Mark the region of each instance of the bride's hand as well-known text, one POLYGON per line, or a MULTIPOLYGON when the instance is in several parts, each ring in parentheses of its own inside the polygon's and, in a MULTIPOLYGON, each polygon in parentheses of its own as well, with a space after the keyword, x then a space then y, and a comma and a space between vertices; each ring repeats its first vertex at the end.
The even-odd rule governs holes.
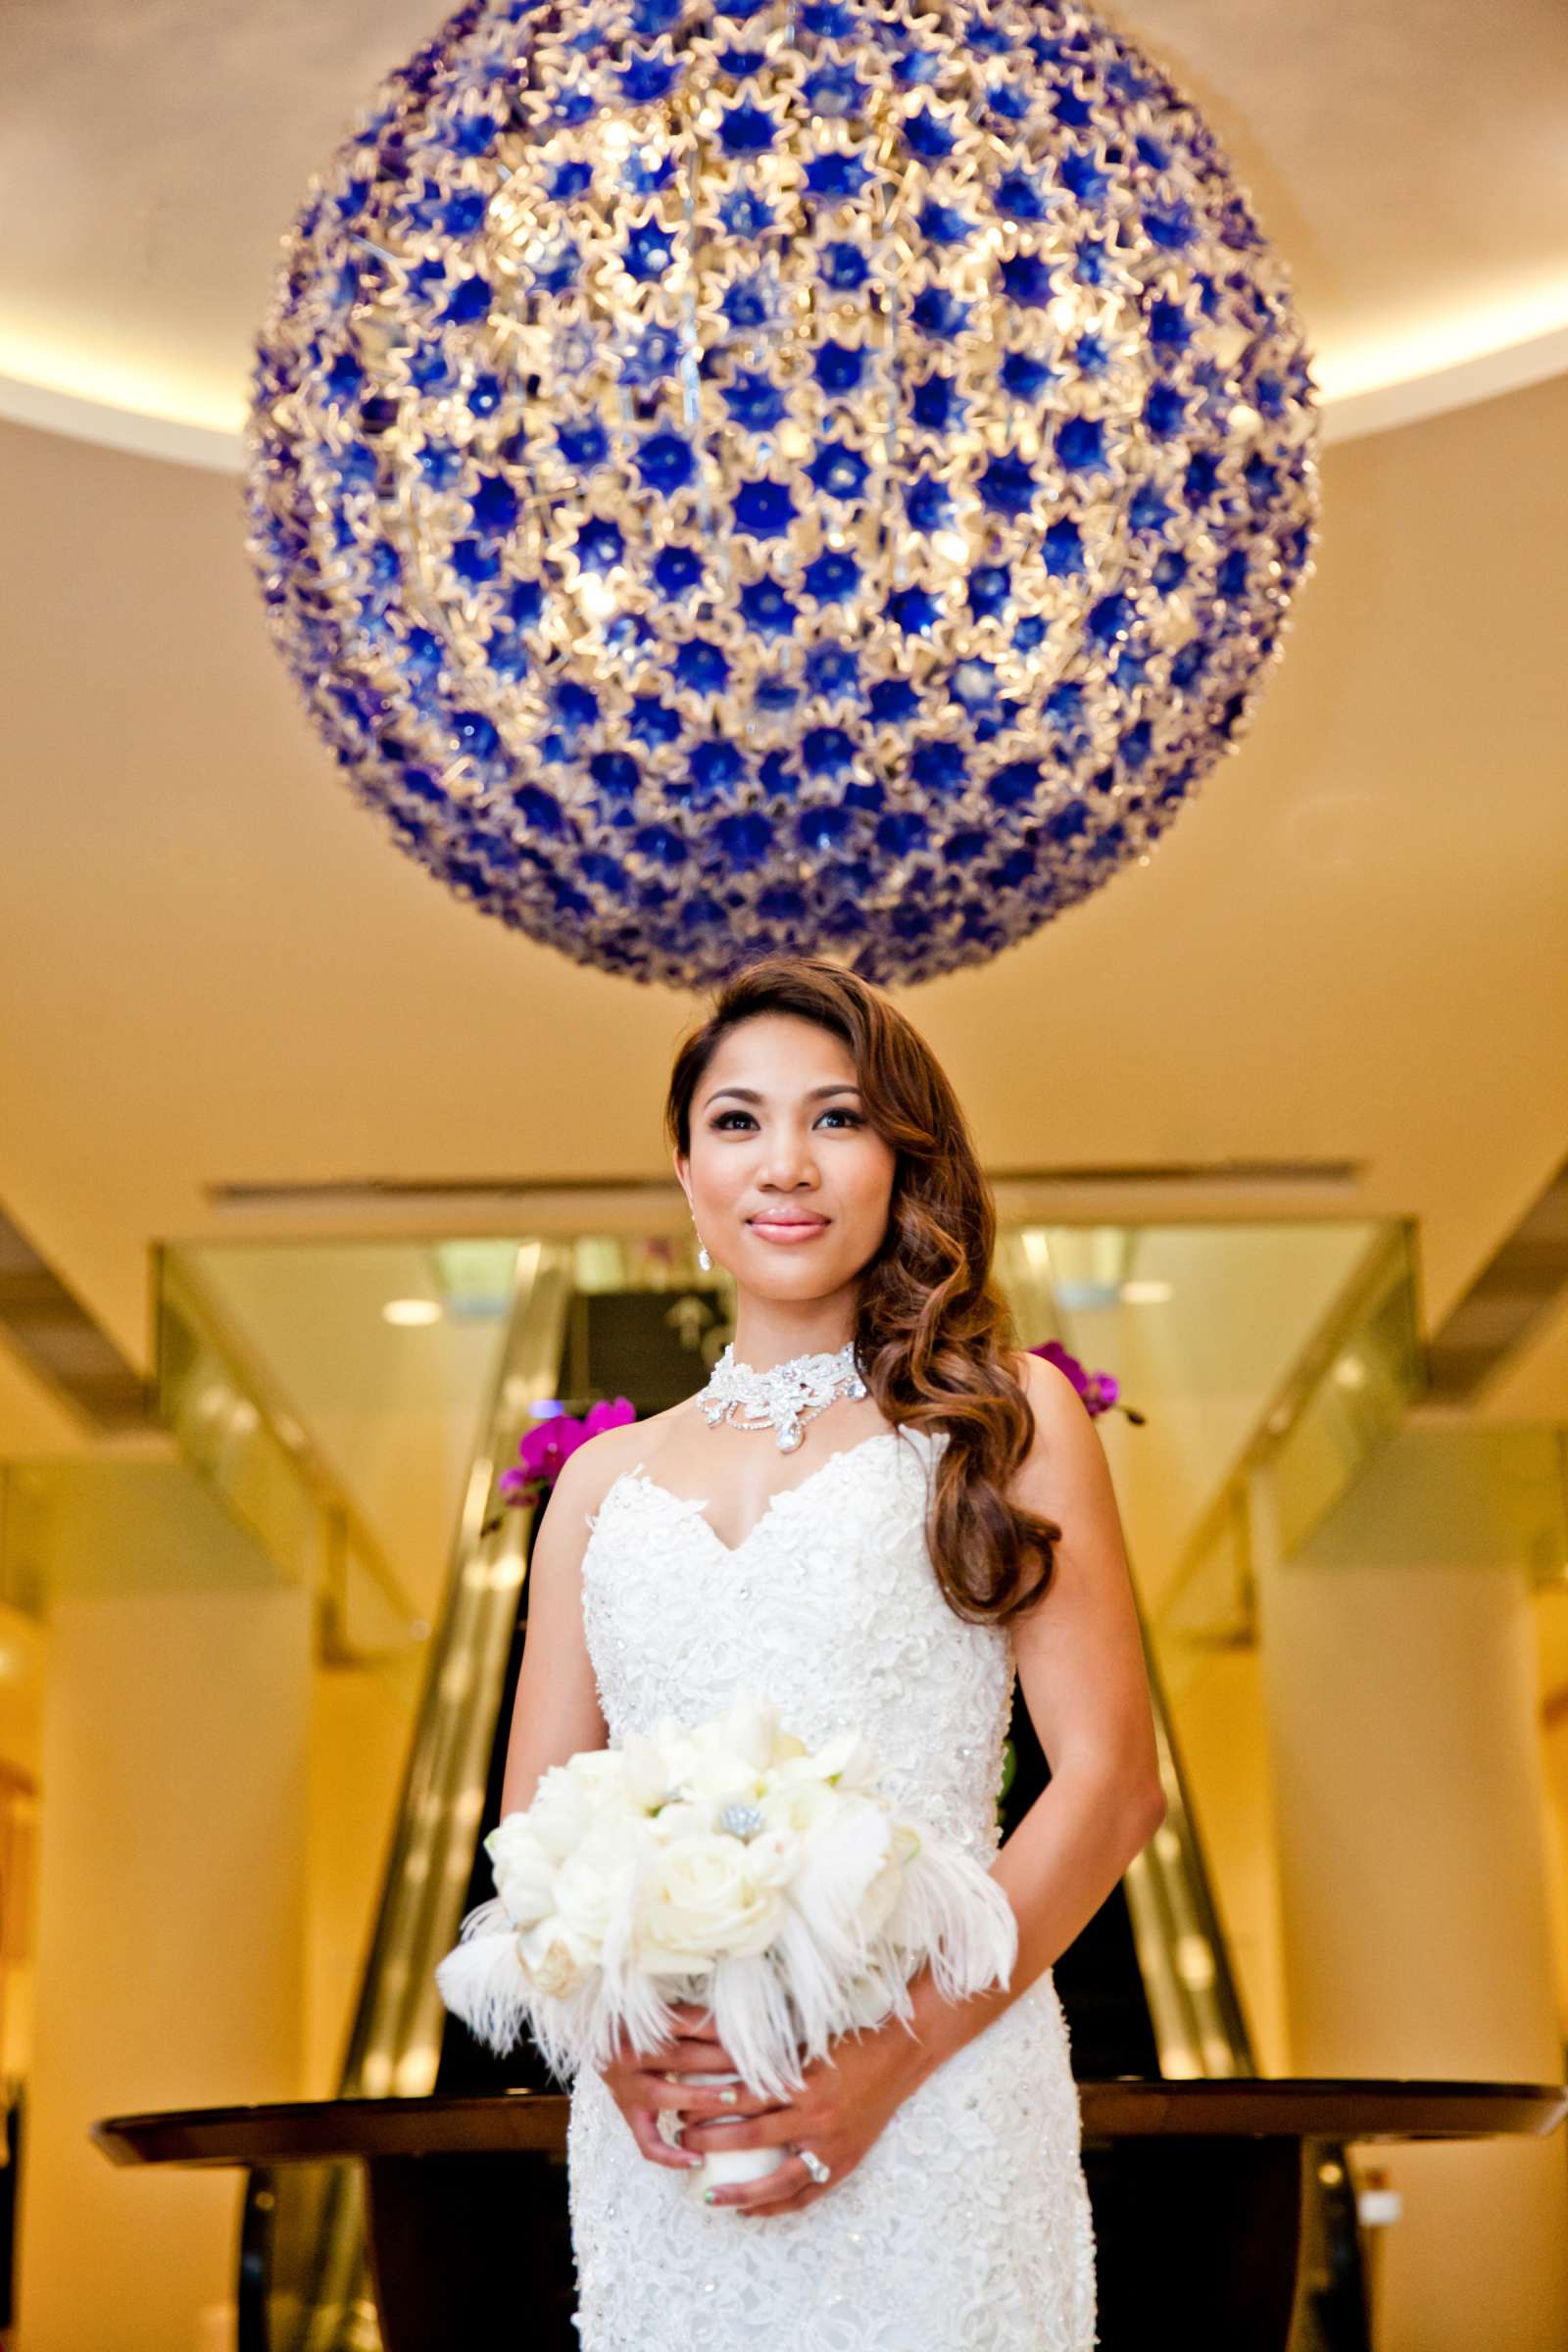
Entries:
POLYGON ((712 2034, 710 2013, 690 2003, 672 2004, 676 2022, 671 2038, 648 2050, 634 2050, 623 2032, 614 2056, 599 2071, 643 2154, 652 2162, 688 2171, 703 2159, 665 2141, 657 2128, 661 2109, 678 2109, 684 2117, 748 2116, 772 2107, 773 2101, 759 2098, 743 2084, 693 2084, 681 2080, 690 2073, 734 2073, 731 2058, 712 2034))
POLYGON ((931 2051, 894 2018, 879 2027, 836 2038, 829 2057, 806 2064, 804 2084, 782 2105, 742 2092, 743 2110, 752 2120, 733 2125, 695 2118, 682 2132, 682 2146, 705 2154, 713 2150, 788 2144, 792 2149, 808 2148, 830 2168, 830 2180, 818 2185, 798 2154, 790 2153, 776 2169, 757 2180, 720 2185, 711 2192, 712 2208, 772 2214, 799 2210, 829 2194, 864 2157, 892 2116, 931 2070, 931 2051))

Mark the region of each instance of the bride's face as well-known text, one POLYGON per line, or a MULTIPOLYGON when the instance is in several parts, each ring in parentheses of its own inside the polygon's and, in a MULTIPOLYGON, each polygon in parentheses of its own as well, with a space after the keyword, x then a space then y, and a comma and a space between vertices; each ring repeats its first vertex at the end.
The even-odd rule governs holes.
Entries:
POLYGON ((895 1149, 870 1126, 848 1046, 825 1028, 796 1016, 766 1012, 743 1021, 721 1039, 695 1093, 690 1113, 690 1159, 675 1161, 703 1244, 741 1285, 767 1296, 794 1298, 822 1297, 850 1283, 879 1248, 886 1229, 896 1164, 895 1149))

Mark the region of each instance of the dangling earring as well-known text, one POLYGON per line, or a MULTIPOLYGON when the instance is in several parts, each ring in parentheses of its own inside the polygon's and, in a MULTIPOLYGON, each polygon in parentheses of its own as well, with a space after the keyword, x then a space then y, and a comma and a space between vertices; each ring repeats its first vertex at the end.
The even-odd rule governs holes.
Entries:
MULTIPOLYGON (((710 1270, 712 1262, 709 1253, 699 1235, 698 1261, 700 1267, 705 1271, 710 1270)), ((696 1232, 695 1217, 693 1212, 694 1233, 696 1232)))

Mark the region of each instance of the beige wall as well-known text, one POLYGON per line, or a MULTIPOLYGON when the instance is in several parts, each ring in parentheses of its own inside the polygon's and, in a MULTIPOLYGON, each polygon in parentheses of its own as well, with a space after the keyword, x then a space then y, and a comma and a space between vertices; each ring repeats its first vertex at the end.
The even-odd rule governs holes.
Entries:
POLYGON ((303 1955, 312 1621, 308 1595, 266 1579, 207 1589, 180 1584, 238 1541, 182 1472, 162 1469, 155 1483, 123 1482, 123 1510, 141 1521, 130 1548, 144 1558, 161 1524, 171 1579, 162 1589, 57 1592, 51 1607, 50 1663, 42 1743, 43 1805, 38 1916, 38 1997, 21 2210, 21 2352, 212 2352, 226 2339, 234 2274, 237 2175, 114 2169, 86 2136, 95 2117, 153 2108, 293 2097, 300 2086, 305 2002, 303 1955))
MULTIPOLYGON (((1259 1601, 1275 1798, 1292 2070, 1306 2075, 1552 2082, 1563 2070, 1552 1949, 1530 1542, 1519 1511, 1535 1453, 1505 1432, 1457 1427, 1402 1430, 1296 1559, 1270 1547, 1266 1491, 1255 1496, 1259 1601)), ((1568 2334, 1568 2154, 1561 2132, 1547 2141, 1376 2149, 1376 2160, 1406 2201, 1382 2252, 1380 2352, 1559 2352, 1568 2334)))
POLYGON ((239 2175, 115 2170, 86 2137, 95 2117, 158 2107, 332 2095, 379 1894, 425 1653, 373 1669, 316 1665, 310 1597, 287 1584, 178 1462, 105 1460, 24 1465, 27 1555, 50 1591, 50 1624, 0 1610, 0 1758, 32 1772, 43 1786, 40 1885, 31 1891, 32 1951, 5 1977, 7 2058, 30 2078, 20 2269, 24 2352, 223 2352, 232 2343, 239 2175), (99 2259, 79 2263, 81 2228, 91 2229, 99 2259))

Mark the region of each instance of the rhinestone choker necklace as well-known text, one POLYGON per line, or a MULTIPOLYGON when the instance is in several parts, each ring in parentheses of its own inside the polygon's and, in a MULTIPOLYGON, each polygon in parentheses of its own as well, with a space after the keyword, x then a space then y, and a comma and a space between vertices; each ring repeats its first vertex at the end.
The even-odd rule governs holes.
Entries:
POLYGON ((840 1350, 804 1353, 761 1372, 734 1359, 733 1343, 726 1345, 698 1399, 710 1426, 729 1418, 741 1429, 775 1428, 780 1450, 795 1450, 802 1442, 802 1421, 840 1396, 862 1397, 869 1392, 856 1367, 856 1349, 853 1338, 840 1350))

